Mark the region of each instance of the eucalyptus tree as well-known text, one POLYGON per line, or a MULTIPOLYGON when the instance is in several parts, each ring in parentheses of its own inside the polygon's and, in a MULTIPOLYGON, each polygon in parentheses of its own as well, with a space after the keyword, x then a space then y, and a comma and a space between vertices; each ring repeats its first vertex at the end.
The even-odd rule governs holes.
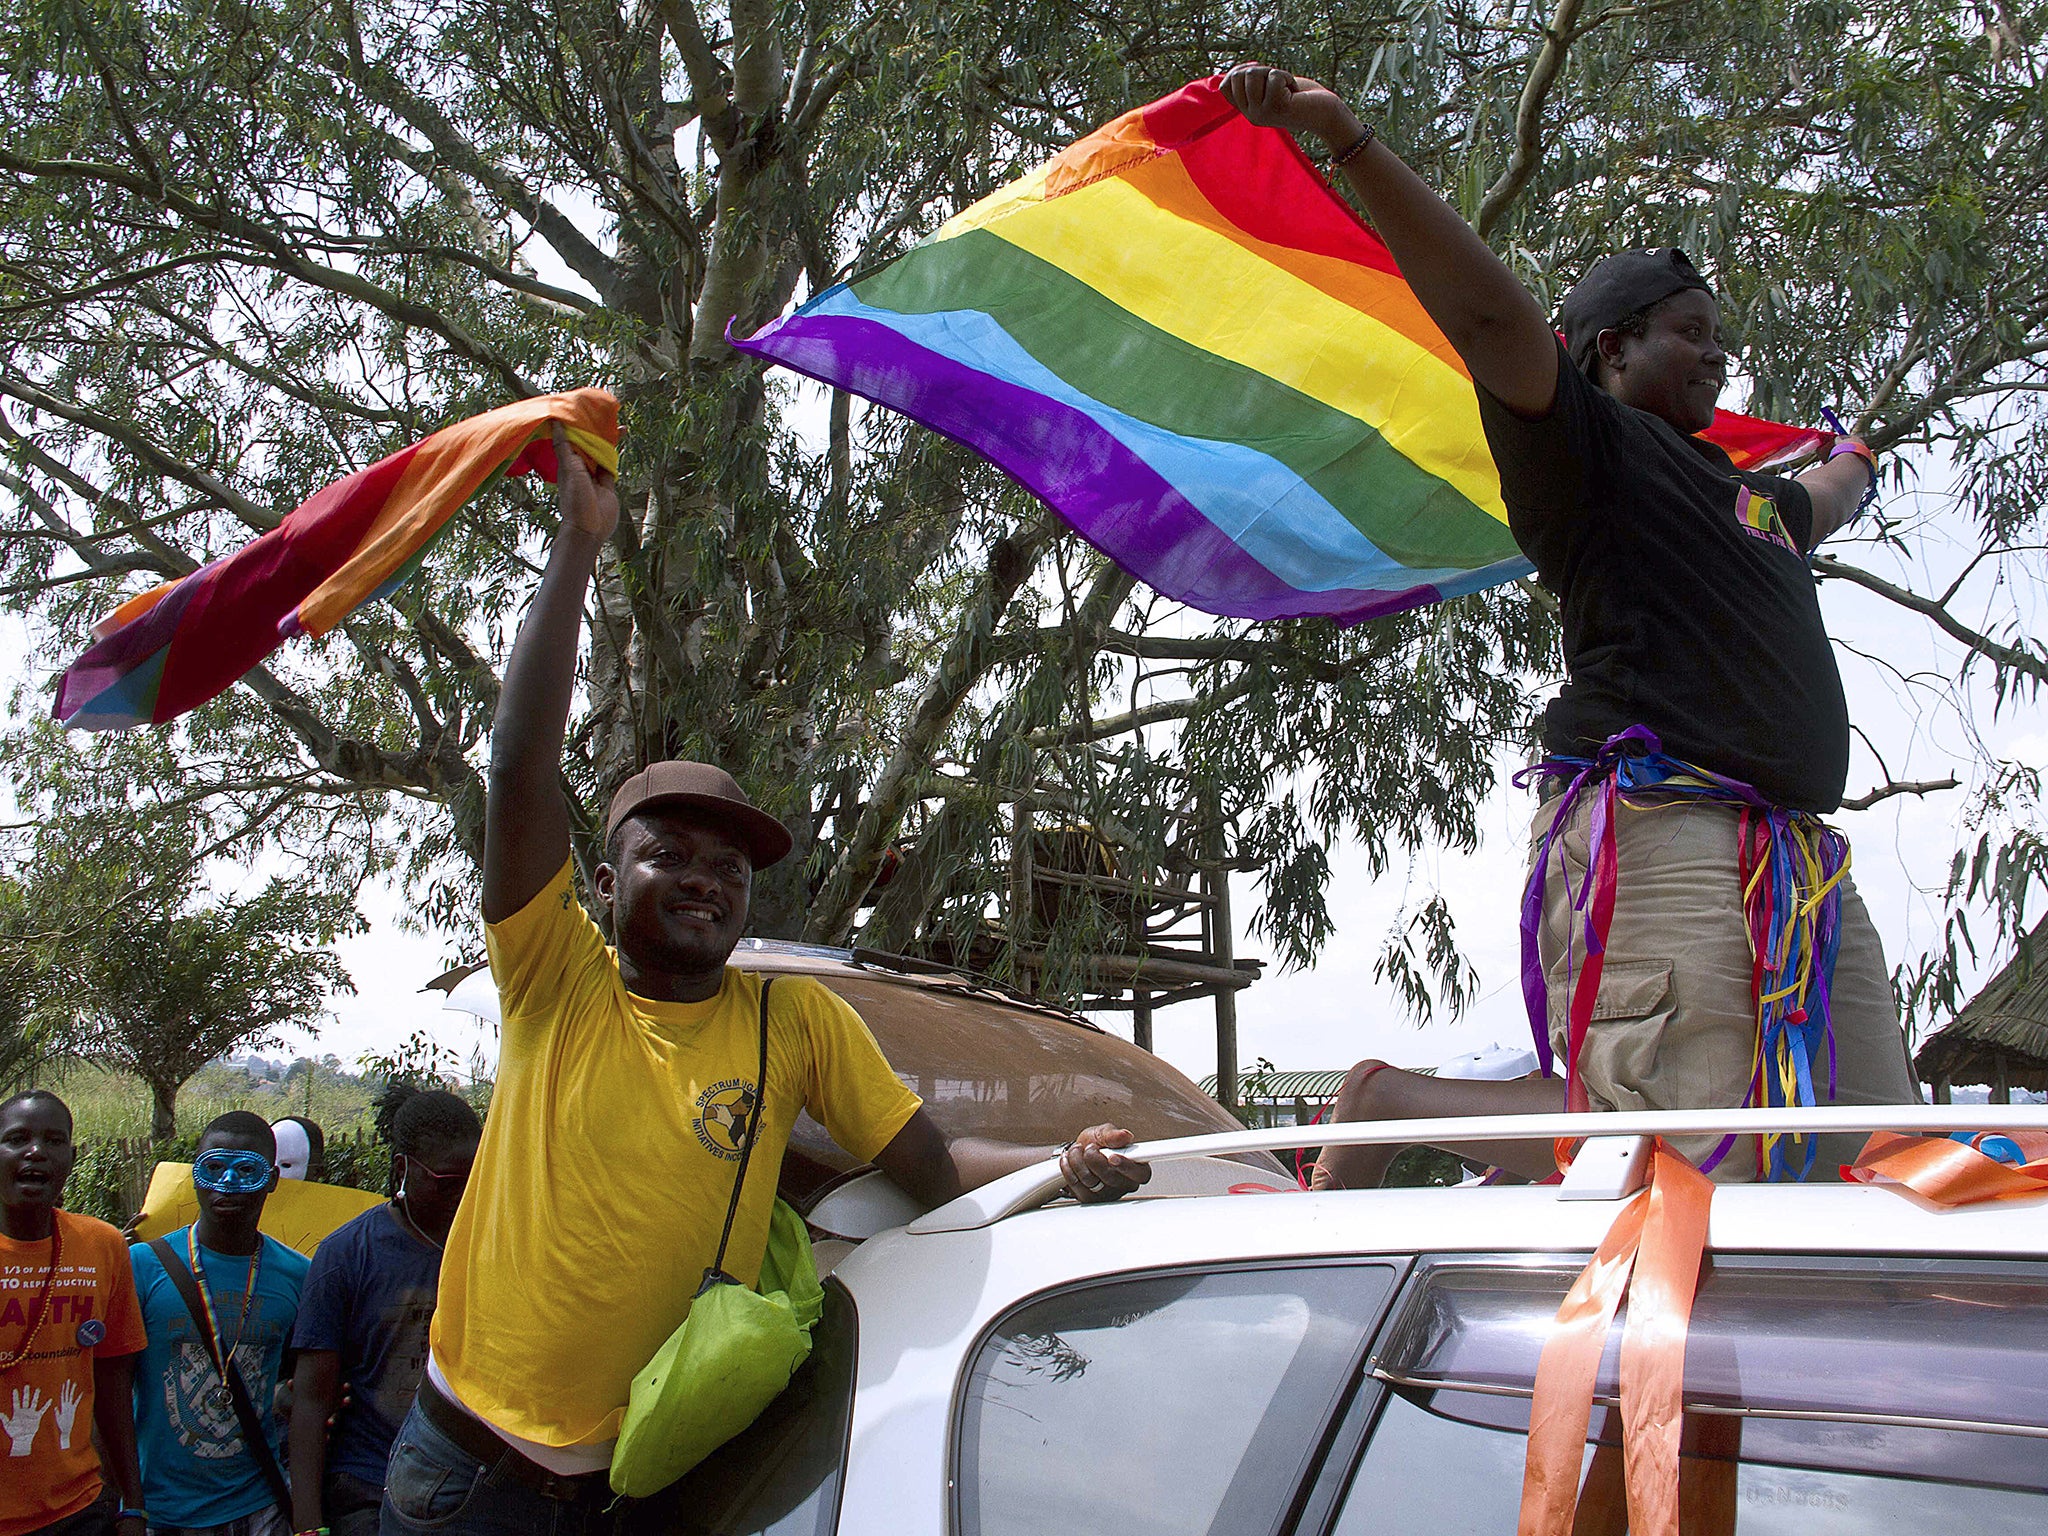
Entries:
MULTIPOLYGON (((624 402, 623 520, 595 589, 585 692, 565 769, 587 870, 605 791, 650 756, 701 755, 733 767, 797 833, 799 856, 756 894, 763 931, 840 941, 859 925, 894 944, 1018 903, 1004 882, 1018 809, 1091 829, 1138 868, 1161 869, 1192 836, 1262 879, 1259 921, 1286 959, 1307 960, 1330 935, 1322 894, 1332 842, 1360 842, 1377 868, 1427 843, 1465 843, 1503 750, 1528 740, 1532 697, 1556 666, 1553 621, 1537 593, 1514 588, 1344 632, 1314 621, 1251 628, 1151 602, 1000 476, 917 429, 756 369, 723 340, 932 230, 945 216, 1115 113, 1251 52, 1294 64, 1371 103, 1389 139, 1438 182, 1540 291, 1552 294, 1597 251, 1625 239, 1685 243, 1717 277, 1743 330, 1760 411, 1803 418, 1845 405, 1884 448, 1943 441, 1961 467, 1987 566, 2037 540, 2048 278, 2040 4, 1904 2, 1876 18, 1833 0, 1272 3, 970 6, 943 0, 545 0, 449 7, 385 0, 0 0, 0 422, 6 599, 28 618, 42 678, 118 595, 183 572, 272 525, 312 488, 454 418, 529 392, 601 382, 624 402)), ((320 643, 291 650, 170 735, 165 797, 204 797, 230 840, 269 842, 336 875, 401 870, 426 924, 470 923, 484 747, 502 658, 552 520, 547 498, 514 483, 462 515, 409 586, 320 643)), ((1990 633, 1944 599, 1847 564, 1828 566, 1936 622, 2013 688, 2048 676, 2038 636, 1990 633)), ((1439 914, 1420 952, 1454 995, 1462 974, 1439 914)))

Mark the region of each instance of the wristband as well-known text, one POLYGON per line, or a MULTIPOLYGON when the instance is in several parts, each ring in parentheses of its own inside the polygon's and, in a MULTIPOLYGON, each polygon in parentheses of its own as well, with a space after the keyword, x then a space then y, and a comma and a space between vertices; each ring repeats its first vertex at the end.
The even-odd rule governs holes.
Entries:
POLYGON ((1378 136, 1375 128, 1368 125, 1354 141, 1341 151, 1334 154, 1329 162, 1333 168, 1341 168, 1371 145, 1378 136))
POLYGON ((1858 521, 1878 500, 1879 472, 1874 453, 1867 445, 1847 433, 1842 423, 1830 409, 1823 407, 1821 414, 1826 425, 1835 436, 1826 457, 1827 463, 1844 454, 1852 454, 1862 459, 1870 472, 1870 481, 1848 521, 1851 525, 1858 521))
POLYGON ((147 1525, 149 1521, 149 1517, 146 1511, 134 1508, 119 1508, 114 1517, 116 1522, 127 1519, 140 1519, 147 1525))

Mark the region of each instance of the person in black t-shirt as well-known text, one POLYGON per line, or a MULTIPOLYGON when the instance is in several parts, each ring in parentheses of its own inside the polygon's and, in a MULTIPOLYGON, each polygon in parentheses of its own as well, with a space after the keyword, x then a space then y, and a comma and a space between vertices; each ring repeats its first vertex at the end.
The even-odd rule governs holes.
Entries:
MULTIPOLYGON (((1253 122, 1319 137, 1357 192, 1420 302, 1470 369, 1515 536, 1561 604, 1568 680, 1544 717, 1547 787, 1585 771, 1568 795, 1547 798, 1533 829, 1540 881, 1556 847, 1578 892, 1590 860, 1590 809, 1614 783, 1615 906, 1596 989, 1573 1013, 1573 980, 1587 961, 1560 878, 1542 887, 1540 971, 1529 958, 1532 1011, 1571 1058, 1571 1102, 1608 1109, 1736 1107, 1763 1092, 1778 1040, 1799 1034, 1813 1101, 1883 1103, 1918 1099, 1876 932, 1845 874, 1830 888, 1825 877, 1847 848, 1814 817, 1838 809, 1847 768, 1847 709, 1809 571, 1807 553, 1851 519, 1876 475, 1869 449, 1847 438, 1796 478, 1737 471, 1722 451, 1694 436, 1711 424, 1728 368, 1716 302, 1700 273, 1676 250, 1624 252, 1595 264, 1561 307, 1565 345, 1532 296, 1463 220, 1326 88, 1278 69, 1243 63, 1224 76, 1223 94, 1253 122), (1830 987, 1816 964, 1798 996, 1775 1004, 1787 1035, 1760 1039, 1739 840, 1766 825, 1824 871, 1805 889, 1839 913, 1840 948, 1830 987)), ((1337 1117, 1374 1118, 1394 1094, 1405 1114, 1428 1111, 1409 1077, 1362 1063, 1337 1117)), ((1445 1105, 1446 1113, 1558 1110, 1565 1096, 1555 1078, 1486 1087, 1485 1104, 1445 1105)), ((1725 1179, 1755 1176, 1756 1152, 1706 1144, 1688 1149, 1725 1179)), ((1339 1183, 1350 1154, 1332 1150, 1325 1175, 1339 1183)))

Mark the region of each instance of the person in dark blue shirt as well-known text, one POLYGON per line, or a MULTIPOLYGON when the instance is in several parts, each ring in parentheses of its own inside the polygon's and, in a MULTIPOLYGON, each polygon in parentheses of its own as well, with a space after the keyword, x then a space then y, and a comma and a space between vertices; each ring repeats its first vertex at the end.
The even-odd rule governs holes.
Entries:
POLYGON ((391 1200, 348 1223, 323 1241, 314 1258, 298 1314, 290 1454, 295 1529, 326 1529, 334 1536, 364 1536, 376 1530, 390 1447, 414 1397, 425 1364, 444 1244, 479 1145, 482 1128, 474 1109, 453 1093, 395 1088, 383 1106, 394 1151, 391 1200))

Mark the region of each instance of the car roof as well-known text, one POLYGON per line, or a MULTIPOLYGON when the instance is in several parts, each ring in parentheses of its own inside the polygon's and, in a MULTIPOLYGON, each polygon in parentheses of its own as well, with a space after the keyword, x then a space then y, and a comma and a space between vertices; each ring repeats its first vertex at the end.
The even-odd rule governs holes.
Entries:
MULTIPOLYGON (((1229 1192, 1086 1205, 1023 1203, 990 1219, 958 1202, 865 1243, 835 1270, 860 1301, 890 1310, 913 1275, 916 1295, 932 1296, 960 1286, 963 1319, 977 1326, 1018 1298, 1054 1287, 1143 1271, 1251 1263, 1440 1254, 1484 1255, 1527 1264, 1550 1254, 1578 1257, 1598 1246, 1621 1208, 1615 1199, 1576 1199, 1560 1185, 1263 1192, 1248 1182, 1229 1192)), ((1834 1183, 1717 1185, 1710 1209, 1709 1248, 1719 1253, 1993 1260, 2048 1260, 2048 1191, 2036 1197, 1944 1209, 1894 1187, 1834 1183)), ((1274 1132, 1207 1138, 1215 1151, 1235 1150, 1244 1140, 1269 1145, 1274 1132)), ((2048 1127, 2048 1110, 2029 1115, 2035 1127, 2048 1127)))
MULTIPOLYGON (((732 955, 733 966, 768 976, 811 976, 849 1003, 872 1031, 895 1072, 924 1102, 935 1123, 949 1136, 971 1135, 1033 1146, 1059 1145, 1089 1126, 1113 1122, 1143 1139, 1178 1138, 1239 1130, 1236 1119, 1171 1064, 1067 1010, 1021 995, 990 980, 901 956, 749 938, 732 955)), ((833 1144, 823 1128, 803 1115, 793 1129, 783 1191, 800 1208, 861 1164, 833 1144)), ((1245 1159, 1272 1178, 1284 1177, 1270 1153, 1250 1153, 1245 1159)))

